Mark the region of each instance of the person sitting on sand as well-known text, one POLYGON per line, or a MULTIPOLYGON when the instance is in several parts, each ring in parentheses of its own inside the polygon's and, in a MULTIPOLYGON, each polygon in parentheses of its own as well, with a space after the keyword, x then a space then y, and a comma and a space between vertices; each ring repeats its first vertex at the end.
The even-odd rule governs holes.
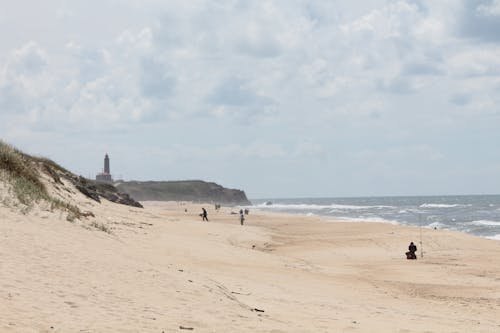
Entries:
POLYGON ((416 245, 412 242, 411 242, 408 248, 409 250, 410 251, 406 252, 407 259, 417 259, 416 253, 417 249, 416 245))
POLYGON ((202 208, 202 219, 203 221, 207 221, 208 223, 207 212, 205 208, 202 208))

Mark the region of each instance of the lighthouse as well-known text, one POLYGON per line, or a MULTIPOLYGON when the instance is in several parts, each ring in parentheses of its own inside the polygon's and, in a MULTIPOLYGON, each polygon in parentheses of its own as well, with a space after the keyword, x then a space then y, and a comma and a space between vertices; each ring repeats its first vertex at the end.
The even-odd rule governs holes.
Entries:
POLYGON ((104 167, 103 172, 100 173, 96 175, 96 181, 105 182, 113 182, 113 180, 110 171, 110 160, 108 155, 106 152, 104 159, 104 167))
POLYGON ((106 174, 110 174, 110 165, 109 158, 108 154, 106 154, 104 160, 104 173, 106 174))

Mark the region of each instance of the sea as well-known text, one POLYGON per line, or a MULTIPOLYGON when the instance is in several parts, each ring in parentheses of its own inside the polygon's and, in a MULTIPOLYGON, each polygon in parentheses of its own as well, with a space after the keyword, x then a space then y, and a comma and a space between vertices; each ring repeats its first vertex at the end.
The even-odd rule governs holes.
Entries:
POLYGON ((316 215, 328 218, 332 221, 351 222, 378 222, 414 226, 421 226, 426 228, 454 230, 486 238, 500 240, 500 195, 462 195, 460 196, 417 196, 333 198, 259 199, 251 200, 254 208, 265 211, 301 214, 310 216, 316 215))

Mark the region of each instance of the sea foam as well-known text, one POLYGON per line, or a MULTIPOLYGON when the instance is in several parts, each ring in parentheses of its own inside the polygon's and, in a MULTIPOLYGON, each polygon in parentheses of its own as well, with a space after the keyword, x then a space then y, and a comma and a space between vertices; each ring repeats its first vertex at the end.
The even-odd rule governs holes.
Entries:
POLYGON ((448 208, 461 207, 465 207, 468 205, 452 204, 440 204, 430 203, 426 203, 419 206, 421 208, 448 208))
POLYGON ((348 217, 338 216, 340 217, 335 217, 335 220, 330 220, 330 222, 359 222, 380 223, 386 223, 396 225, 401 224, 397 221, 393 220, 389 220, 379 217, 348 217))
POLYGON ((480 226, 500 226, 500 221, 482 220, 478 220, 476 221, 468 222, 467 224, 475 225, 480 226))
POLYGON ((370 209, 374 209, 395 208, 392 206, 386 206, 382 205, 370 206, 345 205, 339 204, 324 205, 308 204, 270 204, 263 203, 255 206, 257 208, 279 209, 300 210, 323 210, 330 209, 335 212, 341 210, 355 210, 370 209))
POLYGON ((448 226, 445 224, 438 222, 434 222, 427 225, 426 224, 425 228, 438 229, 447 229, 448 226))
POLYGON ((484 238, 496 240, 500 240, 500 234, 497 234, 493 236, 487 236, 484 238))

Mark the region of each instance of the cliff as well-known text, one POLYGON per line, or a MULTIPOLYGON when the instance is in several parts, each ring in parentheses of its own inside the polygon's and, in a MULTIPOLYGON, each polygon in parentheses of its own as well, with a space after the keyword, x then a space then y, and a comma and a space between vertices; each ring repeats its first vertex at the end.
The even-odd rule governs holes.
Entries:
POLYGON ((245 192, 241 190, 225 188, 215 183, 196 180, 190 181, 151 181, 141 182, 137 181, 121 182, 115 183, 116 188, 121 191, 128 193, 139 201, 181 201, 206 202, 233 205, 250 205, 251 203, 247 198, 245 192))

